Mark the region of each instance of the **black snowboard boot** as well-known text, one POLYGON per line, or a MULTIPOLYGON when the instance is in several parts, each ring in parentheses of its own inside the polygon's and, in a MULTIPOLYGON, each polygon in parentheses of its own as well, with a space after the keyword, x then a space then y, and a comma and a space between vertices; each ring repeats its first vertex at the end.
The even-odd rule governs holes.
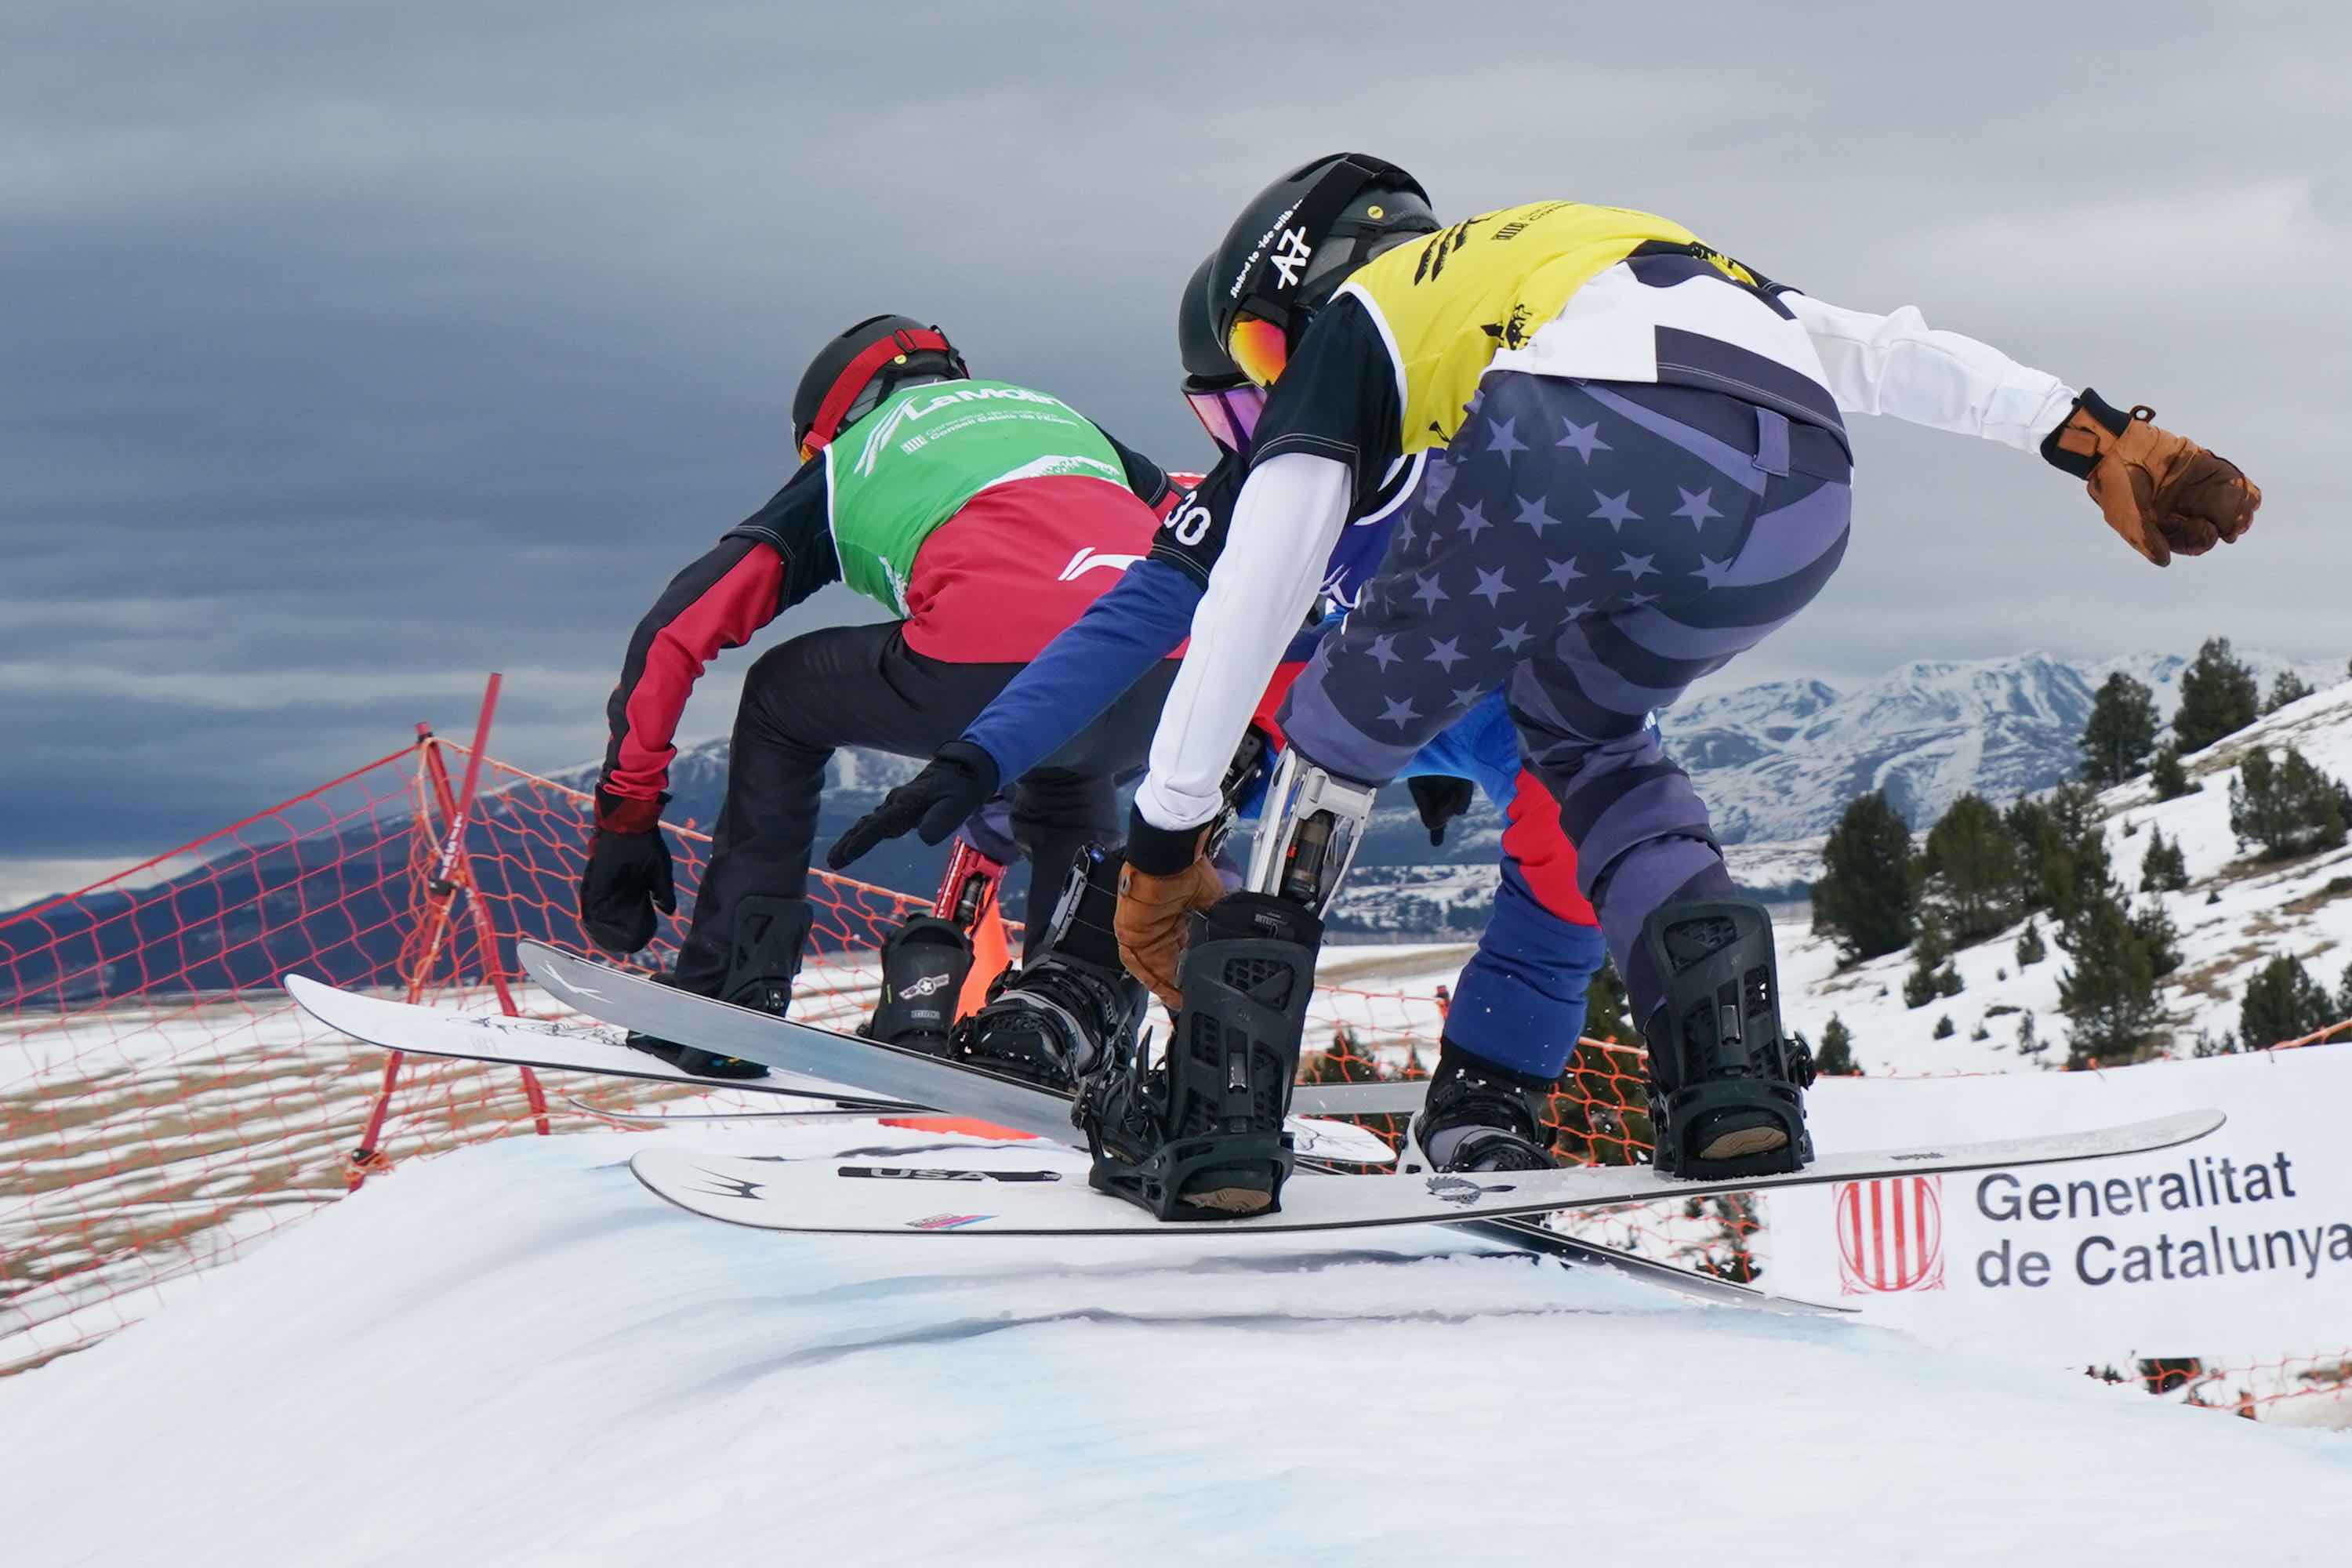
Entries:
POLYGON ((1643 1027, 1649 1059, 1649 1106, 1656 1143, 1654 1164, 1661 1173, 1706 1179, 1795 1172, 1812 1160, 1801 1095, 1815 1075, 1811 1054, 1784 1035, 1778 1008, 1777 969, 1769 911, 1753 900, 1712 899, 1671 903, 1652 911, 1640 938, 1662 984, 1664 998, 1643 1027))
POLYGON ((971 942, 965 931, 951 921, 929 915, 908 919, 886 940, 881 950, 882 982, 878 1007, 858 1032, 868 1037, 935 1057, 947 1055, 961 989, 973 962, 971 942))
POLYGON ((1444 1042, 1422 1111, 1412 1121, 1411 1136, 1413 1153, 1426 1169, 1444 1173, 1544 1170, 1556 1165, 1549 1152, 1551 1136, 1541 1115, 1553 1083, 1510 1071, 1473 1055, 1449 1040, 1444 1042))
MULTIPOLYGON (((753 896, 743 899, 736 912, 735 934, 720 999, 779 1016, 786 1016, 812 916, 806 900, 753 896)), ((766 1077, 767 1067, 631 1030, 624 1043, 670 1063, 685 1072, 706 1078, 749 1079, 766 1077)))
POLYGON ((1148 994, 1120 964, 1113 925, 1121 856, 1089 846, 1076 859, 1044 939, 1034 946, 1023 968, 1000 975, 984 1006, 957 1028, 953 1059, 1066 1093, 1074 1091, 1078 1079, 1111 1056, 1125 1060, 1148 1006, 1148 994))
POLYGON ((1191 917, 1190 940, 1178 973, 1185 1001, 1162 1063, 1147 1067, 1143 1047, 1108 1059, 1082 1083, 1074 1119, 1087 1133, 1093 1158, 1090 1184, 1148 1209, 1161 1220, 1213 1220, 1275 1212, 1294 1157, 1285 1125, 1321 933, 1320 921, 1296 902, 1244 891, 1191 917))

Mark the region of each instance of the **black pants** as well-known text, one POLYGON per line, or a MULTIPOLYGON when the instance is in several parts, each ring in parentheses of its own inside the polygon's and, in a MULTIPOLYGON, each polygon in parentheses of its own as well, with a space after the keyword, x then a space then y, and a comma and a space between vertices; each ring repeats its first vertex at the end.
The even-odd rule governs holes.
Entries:
MULTIPOLYGON (((725 983, 737 906, 745 896, 800 896, 806 888, 826 765, 836 749, 849 745, 924 759, 960 735, 1024 667, 1016 664, 955 664, 930 658, 908 648, 898 623, 824 628, 793 638, 761 656, 748 673, 734 730, 727 792, 677 967, 680 986, 712 994, 725 983)), ((1114 843, 1122 835, 1117 788, 1141 770, 1176 666, 1166 659, 1092 725, 1009 788, 1012 835, 1032 867, 1025 921, 1032 940, 1042 935, 1071 860, 1087 842, 1114 843)))

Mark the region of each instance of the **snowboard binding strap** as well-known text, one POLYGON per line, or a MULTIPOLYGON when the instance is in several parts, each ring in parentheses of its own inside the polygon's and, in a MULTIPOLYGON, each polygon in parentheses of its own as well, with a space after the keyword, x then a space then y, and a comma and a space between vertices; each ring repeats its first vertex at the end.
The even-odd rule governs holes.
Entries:
POLYGON ((1087 1131, 1094 1161, 1089 1180, 1097 1189, 1136 1204, 1163 1220, 1205 1220, 1275 1212, 1294 1157, 1285 1126, 1321 932, 1320 921, 1292 901, 1259 894, 1240 892, 1195 915, 1180 973, 1185 999, 1162 1063, 1147 1069, 1141 1047, 1086 1081, 1072 1120, 1087 1131))
POLYGON ((1785 1037, 1779 1012, 1777 970, 1769 912, 1751 900, 1689 900, 1659 907, 1645 921, 1641 939, 1660 979, 1664 997, 1644 1026, 1649 1059, 1649 1107, 1655 1137, 1654 1167, 1662 1173, 1706 1180, 1796 1172, 1813 1159, 1802 1106, 1802 1091, 1815 1077, 1810 1051, 1785 1037))

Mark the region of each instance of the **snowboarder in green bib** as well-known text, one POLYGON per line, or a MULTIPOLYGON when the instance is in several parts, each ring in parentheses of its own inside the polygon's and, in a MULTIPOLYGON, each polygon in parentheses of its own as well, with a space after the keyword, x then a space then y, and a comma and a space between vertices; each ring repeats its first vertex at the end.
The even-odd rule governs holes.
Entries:
MULTIPOLYGON (((1018 781, 996 779, 988 754, 956 740, 1016 672, 1149 550, 1171 487, 1162 470, 1048 393, 974 377, 943 333, 902 315, 860 321, 824 347, 802 378, 793 409, 801 467, 771 500, 673 580, 633 634, 608 710, 610 742, 595 795, 595 826, 580 893, 583 927, 601 948, 634 953, 654 938, 656 909, 675 912, 670 855, 658 826, 680 713, 705 665, 826 584, 838 581, 887 607, 895 620, 807 631, 763 653, 749 670, 737 714, 725 802, 672 978, 680 988, 782 1014, 788 1004, 811 918, 804 888, 826 764, 836 748, 856 745, 919 758, 956 753, 1009 808, 1010 837, 1033 865, 1027 930, 1041 933, 1069 866, 1085 844, 1118 837, 1117 779, 1139 770, 1173 663, 1154 677, 1160 689, 1113 710, 1018 781)), ((944 922, 914 921, 893 939, 908 973, 885 995, 953 996, 958 937, 944 922)), ((760 1069, 663 1041, 631 1039, 693 1072, 755 1075, 760 1069)))

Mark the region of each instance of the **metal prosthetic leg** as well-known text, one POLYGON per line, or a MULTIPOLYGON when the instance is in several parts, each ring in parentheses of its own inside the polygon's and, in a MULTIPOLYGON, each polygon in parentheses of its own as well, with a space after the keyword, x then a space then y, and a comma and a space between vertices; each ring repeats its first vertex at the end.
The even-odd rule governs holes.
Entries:
POLYGON ((1654 1165, 1662 1173, 1707 1179, 1797 1171, 1813 1158, 1802 1106, 1802 1091, 1815 1077, 1810 1052, 1788 1039, 1781 1026, 1775 957, 1769 914, 1761 904, 1747 900, 1705 900, 1666 904, 1650 913, 1640 938, 1660 978, 1664 998, 1643 1026, 1650 1062, 1649 1107, 1656 1141, 1654 1165))
POLYGON ((1178 978, 1184 1000, 1163 1059, 1154 1066, 1141 1047, 1105 1065, 1084 1081, 1075 1116, 1094 1149, 1092 1184, 1171 1220, 1224 1218, 1275 1211, 1293 1159, 1284 1130, 1322 933, 1322 920, 1360 842, 1377 790, 1335 778, 1293 751, 1284 752, 1268 784, 1246 889, 1192 916, 1178 978))
POLYGON ((1047 931, 1026 963, 998 977, 984 1005, 955 1028, 949 1054, 952 1059, 1066 1091, 1106 1058, 1129 1058, 1148 1002, 1143 987, 1123 970, 1113 927, 1121 857, 1089 845, 1075 860, 1047 931))

